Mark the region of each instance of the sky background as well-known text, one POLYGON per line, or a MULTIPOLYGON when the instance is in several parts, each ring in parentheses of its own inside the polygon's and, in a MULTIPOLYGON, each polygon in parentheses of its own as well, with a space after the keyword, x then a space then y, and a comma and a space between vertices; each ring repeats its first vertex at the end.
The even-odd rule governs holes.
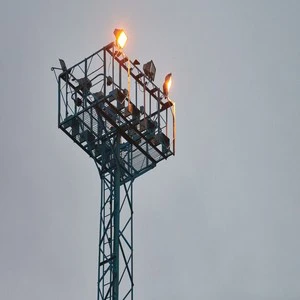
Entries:
POLYGON ((46 0, 8 1, 0 0, 0 76, 1 98, 0 123, 0 298, 4 300, 36 300, 96 299, 100 181, 93 161, 61 131, 57 130, 57 85, 50 67, 59 65, 58 58, 63 58, 71 66, 112 41, 114 28, 123 27, 129 36, 125 52, 131 59, 138 58, 143 64, 153 58, 157 68, 156 83, 162 82, 168 72, 173 72, 173 84, 170 96, 176 103, 177 117, 177 154, 136 180, 134 188, 135 246, 134 261, 135 299, 146 300, 161 299, 250 300, 300 300, 300 242, 299 238, 300 186, 300 38, 300 1, 178 1, 146 1, 46 0))

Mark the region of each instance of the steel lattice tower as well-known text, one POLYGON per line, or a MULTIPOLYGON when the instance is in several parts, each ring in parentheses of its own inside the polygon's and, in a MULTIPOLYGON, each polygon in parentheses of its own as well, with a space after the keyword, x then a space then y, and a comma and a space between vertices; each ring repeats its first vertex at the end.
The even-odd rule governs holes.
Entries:
POLYGON ((137 61, 132 62, 123 52, 115 41, 68 69, 63 60, 60 60, 61 68, 51 68, 55 73, 58 85, 58 126, 66 134, 93 159, 98 169, 101 181, 100 225, 99 234, 98 283, 97 292, 98 300, 109 299, 113 300, 124 299, 133 299, 133 183, 136 178, 153 168, 161 161, 175 154, 175 105, 159 87, 154 84, 155 67, 152 61, 145 65, 142 72, 137 66, 137 61))

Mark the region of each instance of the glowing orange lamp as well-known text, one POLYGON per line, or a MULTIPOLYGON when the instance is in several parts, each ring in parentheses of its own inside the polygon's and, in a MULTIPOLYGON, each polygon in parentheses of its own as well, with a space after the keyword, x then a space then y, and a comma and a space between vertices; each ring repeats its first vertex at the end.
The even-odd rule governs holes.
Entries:
POLYGON ((166 75, 165 80, 163 86, 163 91, 166 97, 168 97, 169 92, 171 87, 172 81, 172 73, 170 73, 166 75))
POLYGON ((123 29, 115 29, 114 32, 114 34, 116 38, 116 42, 119 48, 123 49, 125 45, 127 40, 127 36, 124 31, 123 29))

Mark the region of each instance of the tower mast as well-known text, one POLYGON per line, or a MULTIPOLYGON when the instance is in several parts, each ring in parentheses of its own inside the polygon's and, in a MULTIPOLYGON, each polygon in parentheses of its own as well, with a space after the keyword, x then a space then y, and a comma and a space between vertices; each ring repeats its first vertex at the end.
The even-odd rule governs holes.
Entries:
POLYGON ((67 135, 94 160, 100 176, 101 184, 98 269, 97 300, 106 300, 133 299, 133 183, 135 179, 153 168, 161 161, 175 154, 175 103, 169 99, 168 95, 171 82, 170 73, 166 77, 163 93, 154 82, 156 69, 152 60, 144 65, 143 71, 139 69, 137 60, 131 61, 124 53, 122 49, 126 43, 127 37, 123 30, 117 28, 114 32, 117 40, 109 44, 70 68, 60 59, 61 68, 51 68, 55 73, 58 85, 58 127, 67 135))

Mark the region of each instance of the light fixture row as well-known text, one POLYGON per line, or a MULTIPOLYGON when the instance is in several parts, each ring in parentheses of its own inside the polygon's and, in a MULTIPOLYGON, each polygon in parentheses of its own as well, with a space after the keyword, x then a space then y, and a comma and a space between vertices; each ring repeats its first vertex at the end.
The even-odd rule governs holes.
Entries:
MULTIPOLYGON (((123 29, 116 29, 115 28, 114 33, 116 40, 116 45, 121 49, 123 49, 127 41, 127 36, 123 29)), ((145 75, 151 80, 149 81, 154 81, 156 70, 156 68, 152 60, 145 64, 144 64, 143 68, 145 75)), ((165 80, 163 84, 163 92, 166 97, 168 97, 172 82, 172 73, 170 73, 166 75, 165 80)))

